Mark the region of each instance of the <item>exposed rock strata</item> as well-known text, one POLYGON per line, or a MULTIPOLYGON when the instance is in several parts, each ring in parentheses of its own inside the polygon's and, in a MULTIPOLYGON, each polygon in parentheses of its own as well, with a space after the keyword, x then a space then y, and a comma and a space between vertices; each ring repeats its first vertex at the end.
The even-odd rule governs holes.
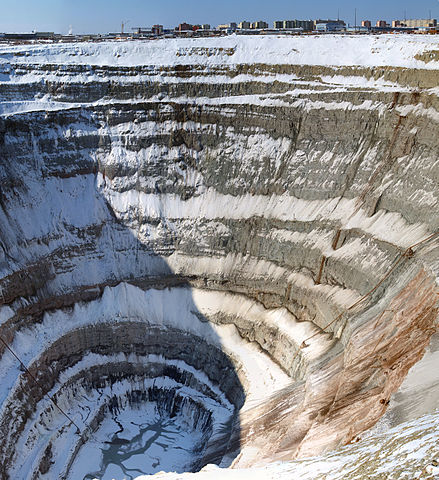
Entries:
POLYGON ((5 478, 33 470, 35 478, 66 477, 80 447, 109 410, 110 395, 86 422, 81 417, 81 401, 72 393, 78 387, 92 389, 101 374, 121 385, 121 399, 144 383, 147 399, 151 378, 166 378, 189 399, 199 394, 199 410, 213 415, 195 469, 211 462, 240 466, 319 453, 349 442, 379 420, 410 368, 422 357, 437 326, 438 240, 439 218, 436 214, 439 192, 437 71, 394 67, 341 66, 234 63, 232 53, 219 65, 179 65, 179 56, 165 66, 87 65, 87 56, 76 65, 64 63, 21 60, 17 50, 7 64, 9 78, 0 85, 4 114, 0 120, 0 200, 1 334, 46 389, 37 386, 1 346, 0 472, 5 478), (46 392, 58 399, 80 427, 80 433, 47 401, 46 392), (62 460, 55 443, 71 441, 69 456, 62 460), (99 355, 100 368, 83 360, 99 355), (33 464, 22 462, 23 452, 33 464))

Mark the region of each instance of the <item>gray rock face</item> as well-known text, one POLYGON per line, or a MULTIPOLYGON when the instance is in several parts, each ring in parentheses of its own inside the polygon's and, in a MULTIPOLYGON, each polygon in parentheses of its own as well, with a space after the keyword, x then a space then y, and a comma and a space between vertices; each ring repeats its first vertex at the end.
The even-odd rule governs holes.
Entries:
MULTIPOLYGON (((437 326, 439 158, 437 75, 425 68, 267 64, 248 59, 245 63, 180 64, 176 55, 170 65, 141 65, 87 64, 86 54, 77 65, 54 54, 51 62, 39 60, 40 51, 16 48, 2 68, 13 73, 0 87, 3 114, 0 118, 0 334, 29 370, 31 377, 4 346, 0 346, 0 477, 10 478, 71 478, 94 431, 117 410, 131 409, 133 394, 156 406, 158 412, 189 414, 188 424, 202 436, 182 470, 196 470, 208 463, 243 466, 319 453, 349 442, 380 420, 411 367, 421 359, 437 326), (75 421, 73 426, 48 399, 47 394, 75 421), (69 445, 67 454, 58 445, 69 445)), ((410 396, 405 412, 423 400, 410 396)), ((426 381, 428 390, 436 381, 430 369, 426 381)), ((408 418, 400 411, 393 423, 408 418)))

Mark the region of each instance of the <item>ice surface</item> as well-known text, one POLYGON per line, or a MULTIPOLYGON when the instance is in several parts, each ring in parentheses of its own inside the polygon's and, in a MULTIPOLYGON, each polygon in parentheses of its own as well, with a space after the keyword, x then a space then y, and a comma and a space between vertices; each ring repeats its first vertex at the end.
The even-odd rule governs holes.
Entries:
POLYGON ((96 478, 103 480, 121 479, 131 480, 146 472, 152 474, 161 471, 176 471, 181 473, 190 470, 197 453, 192 450, 199 448, 199 444, 202 440, 202 433, 188 429, 184 419, 181 415, 171 418, 167 416, 160 415, 154 403, 141 405, 136 409, 129 409, 121 410, 116 416, 105 418, 98 430, 81 450, 73 465, 68 478, 72 480, 90 480, 96 478))

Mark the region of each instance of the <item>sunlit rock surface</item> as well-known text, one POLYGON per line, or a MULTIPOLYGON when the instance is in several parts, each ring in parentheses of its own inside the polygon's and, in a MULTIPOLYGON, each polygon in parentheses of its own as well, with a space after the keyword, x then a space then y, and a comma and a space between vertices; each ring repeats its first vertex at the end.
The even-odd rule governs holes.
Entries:
MULTIPOLYGON (((401 464, 396 438, 410 444, 404 475, 385 478, 413 478, 432 460, 439 379, 436 332, 438 301, 439 91, 436 37, 421 36, 233 37, 139 42, 6 46, 0 47, 0 335, 23 364, 4 345, 0 345, 0 477, 29 479, 128 478, 159 472, 195 472, 210 464, 229 467, 228 476, 302 474, 309 479, 314 468, 331 478, 372 478, 401 464), (357 445, 326 453, 368 435, 357 445), (416 429, 416 441, 403 436, 416 429), (317 455, 327 455, 306 461, 294 460, 317 455)), ((204 475, 223 475, 210 466, 204 475)))

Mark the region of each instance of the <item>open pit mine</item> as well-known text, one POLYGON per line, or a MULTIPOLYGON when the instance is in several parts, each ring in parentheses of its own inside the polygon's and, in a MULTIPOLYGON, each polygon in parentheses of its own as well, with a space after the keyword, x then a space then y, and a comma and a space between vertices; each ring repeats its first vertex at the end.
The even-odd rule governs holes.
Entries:
POLYGON ((439 47, 435 36, 332 36, 282 38, 269 36, 96 43, 1 45, 0 56, 0 480, 131 480, 159 473, 157 478, 232 479, 430 479, 439 455, 439 346, 438 323, 439 233, 439 47))

